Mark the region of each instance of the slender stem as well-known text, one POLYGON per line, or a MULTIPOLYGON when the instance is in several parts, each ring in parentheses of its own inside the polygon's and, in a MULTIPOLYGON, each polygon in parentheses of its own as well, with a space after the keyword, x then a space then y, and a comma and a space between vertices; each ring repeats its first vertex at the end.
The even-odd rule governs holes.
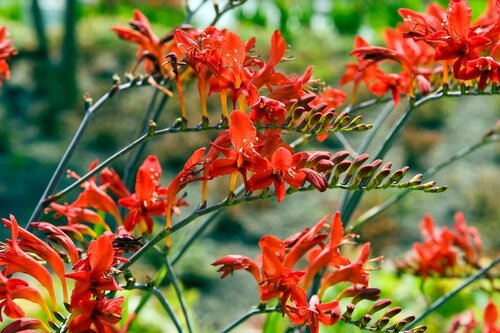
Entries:
MULTIPOLYGON (((107 158, 93 169, 71 184, 62 190, 55 194, 47 197, 42 197, 42 206, 45 206, 54 201, 61 198, 73 190, 77 188, 86 181, 95 175, 115 160, 123 156, 137 146, 157 135, 163 135, 171 133, 184 132, 196 132, 202 130, 200 127, 181 129, 177 127, 169 127, 158 130, 151 134, 147 133, 138 138, 107 158)), ((214 126, 203 129, 205 130, 218 130, 218 126, 214 126)))
POLYGON ((416 324, 420 322, 431 313, 441 306, 462 290, 484 275, 490 270, 497 265, 500 261, 500 257, 497 257, 487 266, 483 268, 465 280, 449 293, 441 297, 433 303, 421 314, 411 323, 403 329, 409 329, 413 328, 416 324))
POLYGON ((276 307, 272 308, 261 309, 257 308, 253 308, 222 330, 221 333, 227 333, 231 331, 238 326, 253 316, 258 314, 265 313, 279 312, 280 310, 276 307))
MULTIPOLYGON (((454 162, 466 156, 480 148, 487 145, 491 143, 498 142, 500 139, 490 140, 486 140, 482 139, 482 140, 472 145, 466 147, 460 150, 450 157, 450 158, 435 166, 430 168, 422 173, 426 177, 430 177, 434 175, 454 162)), ((411 191, 406 189, 396 195, 392 197, 380 205, 372 208, 359 217, 353 224, 353 230, 359 229, 362 225, 373 218, 378 215, 397 202, 411 191)))
POLYGON ((188 327, 188 332, 192 333, 193 331, 192 325, 183 294, 179 284, 179 282, 175 274, 171 263, 168 257, 166 257, 165 262, 168 269, 168 272, 170 276, 170 278, 175 290, 183 313, 185 318, 186 323, 188 327))
POLYGON ((216 14, 214 18, 210 24, 210 26, 214 26, 222 16, 222 15, 231 10, 238 7, 239 6, 243 5, 247 0, 240 0, 239 2, 235 2, 229 1, 228 2, 222 10, 217 9, 219 8, 214 7, 216 14))
POLYGON ((189 7, 189 1, 187 0, 185 0, 185 4, 186 16, 184 20, 184 24, 188 24, 191 22, 192 18, 201 8, 208 0, 202 0, 195 9, 191 10, 189 7))
MULTIPOLYGON (((437 92, 425 97, 414 103, 410 103, 402 115, 393 126, 385 139, 383 144, 372 159, 374 160, 378 159, 382 159, 392 146, 411 118, 415 110, 420 106, 432 100, 440 98, 445 95, 441 92, 437 92)), ((342 220, 345 226, 348 224, 350 219, 362 196, 362 193, 353 193, 344 206, 346 208, 342 211, 342 220)))
MULTIPOLYGON (((175 126, 168 127, 163 129, 157 130, 151 135, 147 133, 142 135, 134 141, 125 146, 109 157, 83 176, 56 194, 52 195, 45 194, 42 198, 40 210, 51 202, 52 202, 61 198, 75 189, 99 172, 112 162, 123 156, 137 146, 145 142, 155 136, 181 132, 195 132, 207 130, 221 130, 220 126, 214 125, 203 128, 199 126, 195 127, 182 128, 175 126)), ((294 146, 303 142, 310 135, 304 135, 303 137, 299 138, 290 145, 294 146)), ((60 169, 64 171, 64 168, 60 169)))
POLYGON ((173 266, 178 262, 191 246, 204 232, 208 227, 213 222, 223 214, 223 210, 218 210, 213 213, 198 226, 198 227, 189 237, 182 245, 178 252, 174 255, 171 261, 173 266))
MULTIPOLYGON (((199 217, 232 206, 247 202, 270 199, 276 197, 276 193, 269 193, 265 198, 261 195, 245 196, 237 198, 233 198, 229 201, 226 199, 218 203, 208 207, 197 209, 188 216, 172 226, 171 228, 165 228, 151 239, 129 258, 129 261, 122 264, 118 268, 119 271, 123 271, 131 266, 150 249, 153 247, 163 239, 178 231, 186 226, 199 217)), ((297 188, 289 188, 287 191, 287 195, 291 195, 295 193, 313 191, 315 188, 311 186, 307 186, 296 189, 297 188)), ((339 184, 332 188, 350 189, 350 186, 339 184)), ((364 186, 360 188, 356 188, 355 190, 360 191, 366 190, 364 186)))
MULTIPOLYGON (((395 106, 392 100, 390 100, 383 109, 378 116, 373 127, 364 138, 357 151, 357 155, 365 153, 368 147, 373 140, 374 137, 395 106)), ((349 192, 345 192, 342 198, 340 206, 340 210, 343 211, 346 209, 346 205, 349 200, 351 193, 349 192)))
MULTIPOLYGON (((151 117, 152 111, 156 102, 156 100, 160 93, 160 89, 155 89, 153 95, 152 95, 147 107, 139 124, 140 124, 135 131, 135 135, 132 137, 137 137, 147 132, 149 123, 148 122, 151 117)), ((124 169, 123 179, 124 183, 130 186, 129 182, 131 177, 131 168, 130 164, 131 160, 130 158, 124 169)))
POLYGON ((29 220, 25 227, 28 231, 32 230, 31 222, 33 222, 39 219, 43 211, 45 200, 53 191, 58 184, 61 178, 65 173, 67 166, 75 151, 85 131, 91 120, 94 113, 109 99, 114 95, 114 92, 127 89, 133 86, 132 82, 131 82, 115 87, 112 92, 109 92, 104 95, 93 105, 86 108, 85 114, 77 130, 52 176, 29 220))
MULTIPOLYGON (((130 158, 129 158, 125 167, 124 178, 124 183, 129 187, 131 187, 132 175, 137 168, 138 163, 141 156, 146 146, 147 142, 148 141, 144 141, 135 149, 130 158)), ((143 122, 144 126, 141 134, 147 134, 149 127, 149 120, 156 122, 161 112, 164 108, 166 104, 169 99, 169 95, 163 94, 161 101, 152 117, 150 118, 151 113, 153 108, 149 109, 149 107, 147 113, 148 118, 143 122)))
POLYGON ((184 333, 182 326, 173 309, 161 292, 158 288, 153 286, 136 284, 137 285, 134 285, 133 289, 141 290, 151 292, 158 300, 161 304, 164 309, 172 320, 176 328, 178 333, 184 333))
MULTIPOLYGON (((421 106, 429 102, 445 97, 479 96, 483 96, 475 92, 469 92, 464 94, 459 91, 447 92, 446 94, 441 90, 436 91, 436 92, 426 96, 413 103, 410 100, 410 104, 403 114, 393 126, 386 138, 383 144, 373 158, 373 160, 378 159, 382 159, 392 146, 399 135, 406 125, 413 114, 413 112, 421 106)), ((361 191, 356 193, 352 194, 347 203, 345 211, 342 211, 342 219, 344 224, 347 225, 363 194, 361 191)), ((486 93, 485 95, 495 95, 498 93, 486 93)))

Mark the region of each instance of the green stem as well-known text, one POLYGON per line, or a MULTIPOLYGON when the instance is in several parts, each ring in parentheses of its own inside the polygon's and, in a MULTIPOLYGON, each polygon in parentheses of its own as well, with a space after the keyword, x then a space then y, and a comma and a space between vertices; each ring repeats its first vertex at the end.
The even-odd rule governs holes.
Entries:
POLYGON ((220 333, 227 333, 231 331, 238 326, 253 316, 258 314, 265 313, 279 312, 280 311, 278 308, 274 307, 275 308, 267 308, 262 310, 258 308, 253 308, 249 311, 233 322, 221 331, 220 333))
POLYGON ((84 116, 77 130, 59 163, 42 195, 29 220, 25 227, 28 231, 32 230, 31 223, 38 220, 41 216, 45 206, 46 198, 51 194, 58 184, 62 176, 65 174, 67 166, 69 162, 91 120, 94 113, 109 99, 113 96, 116 91, 121 91, 135 86, 131 81, 117 87, 104 95, 94 104, 86 108, 84 116))
POLYGON ((136 285, 132 288, 134 289, 141 290, 151 292, 158 300, 164 309, 172 320, 176 328, 179 333, 184 333, 184 331, 181 325, 179 320, 176 315, 173 309, 166 299, 164 297, 160 290, 156 287, 147 285, 136 285))
MULTIPOLYGON (((373 160, 378 159, 382 159, 392 146, 410 119, 416 109, 429 102, 445 97, 477 96, 481 96, 479 94, 470 92, 463 95, 460 91, 452 92, 448 92, 445 94, 440 90, 436 92, 424 97, 413 103, 410 102, 408 107, 403 114, 393 126, 391 130, 385 139, 383 144, 373 158, 373 160)), ((342 219, 344 224, 347 225, 362 196, 361 191, 352 195, 347 202, 345 211, 342 211, 342 219)))
POLYGON ((433 303, 421 314, 411 323, 403 329, 409 329, 413 328, 416 324, 420 322, 431 313, 441 306, 462 290, 477 280, 498 264, 500 261, 500 257, 497 257, 487 266, 483 268, 465 280, 449 293, 441 297, 433 303))
MULTIPOLYGON (((148 121, 151 117, 152 111, 156 102, 156 100, 160 93, 161 90, 155 89, 153 94, 146 108, 138 127, 136 128, 135 133, 132 137, 137 137, 147 132, 149 125, 148 121)), ((123 178, 124 184, 128 184, 130 176, 130 168, 127 163, 124 169, 123 178)))
MULTIPOLYGON (((197 132, 202 130, 198 127, 182 129, 175 127, 168 127, 164 129, 157 130, 152 134, 147 133, 138 138, 115 153, 102 162, 93 169, 71 184, 62 190, 55 194, 47 197, 47 195, 42 197, 42 206, 45 207, 50 203, 61 198, 75 189, 106 167, 115 160, 123 156, 137 146, 155 136, 181 132, 197 132)), ((216 126, 212 126, 205 129, 204 130, 215 130, 220 129, 216 126)))
MULTIPOLYGON (((395 106, 392 100, 390 100, 383 109, 378 116, 373 127, 367 134, 360 145, 357 151, 356 155, 359 155, 365 153, 368 147, 373 140, 374 137, 391 112, 395 106)), ((350 192, 345 192, 342 198, 340 206, 340 210, 343 211, 346 209, 347 202, 349 201, 351 194, 350 192)))
POLYGON ((229 11, 240 6, 244 4, 247 0, 241 0, 237 2, 229 1, 227 3, 222 10, 217 9, 219 8, 214 7, 216 14, 214 18, 210 24, 210 26, 214 26, 223 15, 224 14, 229 11))
POLYGON ((165 261, 170 277, 172 283, 176 292, 183 313, 185 318, 186 323, 188 327, 188 331, 191 333, 193 332, 192 324, 190 318, 187 308, 185 300, 177 278, 173 270, 172 264, 171 263, 167 256, 165 260, 165 261))
MULTIPOLYGON (((482 139, 482 140, 474 144, 464 148, 460 150, 448 159, 437 165, 425 171, 423 174, 426 178, 431 177, 454 162, 466 156, 480 148, 487 145, 491 143, 498 142, 498 139, 494 140, 486 140, 482 139)), ((373 218, 377 216, 397 202, 411 191, 406 189, 405 189, 399 193, 386 201, 380 205, 372 208, 359 217, 353 224, 353 230, 357 230, 365 223, 373 218)))

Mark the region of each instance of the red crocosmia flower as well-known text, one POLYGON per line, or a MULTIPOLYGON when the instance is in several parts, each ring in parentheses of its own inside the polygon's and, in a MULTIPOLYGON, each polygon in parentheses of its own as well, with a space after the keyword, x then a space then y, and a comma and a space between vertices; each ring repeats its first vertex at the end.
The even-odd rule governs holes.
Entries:
POLYGON ((108 225, 101 216, 94 211, 86 208, 82 208, 75 205, 74 203, 70 205, 66 203, 63 205, 54 202, 50 204, 50 209, 55 211, 55 217, 65 216, 67 219, 67 225, 70 226, 78 225, 84 222, 102 226, 108 231, 110 230, 108 225))
POLYGON ((485 307, 483 316, 484 320, 484 326, 482 332, 485 333, 499 333, 500 331, 500 326, 497 322, 499 317, 497 306, 492 300, 489 300, 489 301, 486 307, 485 307))
MULTIPOLYGON (((369 62, 358 57, 358 63, 352 63, 347 65, 347 70, 342 76, 340 80, 340 85, 344 85, 350 82, 353 82, 353 86, 351 94, 351 99, 350 103, 354 104, 359 86, 361 82, 368 86, 369 84, 380 71, 377 66, 373 61, 369 62)), ((368 42, 360 36, 356 36, 354 40, 354 50, 370 46, 368 42)))
MULTIPOLYGON (((79 196, 76 201, 72 203, 72 206, 84 208, 92 207, 103 212, 111 214, 120 225, 124 224, 115 202, 104 190, 106 189, 106 185, 97 186, 95 178, 94 176, 87 181, 82 184, 84 191, 79 196)), ((99 161, 95 160, 88 166, 88 171, 92 171, 97 165, 99 161)), ((72 171, 68 171, 68 176, 79 179, 79 175, 72 171)))
POLYGON ((6 39, 7 35, 7 30, 5 26, 0 26, 0 87, 3 81, 10 78, 10 71, 6 59, 17 53, 15 49, 11 47, 12 41, 6 39))
POLYGON ((44 247, 48 245, 39 240, 41 243, 33 242, 34 236, 32 240, 22 241, 19 240, 20 235, 22 237, 29 233, 23 229, 20 229, 15 218, 10 221, 3 219, 4 224, 8 226, 11 230, 11 239, 5 244, 0 244, 0 267, 3 267, 3 273, 5 277, 15 273, 24 273, 30 275, 35 279, 48 291, 51 298, 54 311, 57 311, 57 302, 52 278, 50 272, 40 263, 31 256, 22 250, 20 246, 20 242, 29 243, 31 250, 40 255, 45 252, 44 247))
POLYGON ((478 232, 476 228, 466 225, 465 218, 462 212, 457 212, 455 215, 454 238, 454 245, 461 249, 464 253, 466 261, 474 265, 478 265, 481 254, 482 243, 478 232))
POLYGON ((119 198, 128 197, 131 195, 129 191, 116 171, 112 169, 106 168, 100 172, 100 179, 101 183, 105 185, 111 192, 119 198))
POLYGON ((261 239, 259 245, 262 250, 262 276, 260 286, 260 299, 263 301, 268 301, 279 296, 282 309, 285 312, 285 306, 288 299, 295 300, 298 296, 297 295, 304 292, 298 284, 304 273, 303 271, 286 268, 276 253, 266 246, 266 239, 261 239))
POLYGON ((13 215, 10 215, 10 220, 1 219, 5 226, 12 230, 13 235, 15 228, 19 236, 17 244, 22 250, 34 253, 47 262, 52 268, 62 283, 64 298, 67 302, 68 298, 66 280, 64 276, 65 272, 64 263, 59 254, 49 245, 31 233, 22 228, 19 228, 17 221, 13 215))
POLYGON ((287 111, 284 104, 276 100, 261 96, 258 102, 252 106, 251 110, 249 114, 251 120, 255 123, 257 123, 262 120, 264 125, 274 124, 277 125, 281 125, 284 121, 287 115, 287 111))
POLYGON ((77 305, 72 310, 68 327, 70 332, 80 333, 89 332, 117 332, 119 331, 112 326, 118 323, 122 317, 122 307, 124 300, 123 296, 118 298, 97 300, 85 300, 79 301, 77 305))
POLYGON ((280 147, 274 153, 266 169, 262 172, 258 172, 248 180, 248 189, 252 191, 269 187, 272 184, 274 184, 278 202, 280 202, 284 199, 286 192, 285 183, 286 183, 295 188, 299 188, 303 183, 306 178, 306 173, 300 169, 297 168, 297 164, 300 162, 301 156, 300 154, 293 155, 288 148, 280 147))
POLYGON ((248 58, 246 54, 247 52, 247 43, 243 43, 240 37, 232 32, 215 30, 217 28, 213 28, 211 34, 220 34, 222 39, 208 38, 204 48, 211 48, 217 52, 210 53, 211 56, 206 58, 208 64, 213 75, 210 81, 210 92, 223 92, 230 91, 232 101, 234 106, 242 92, 250 102, 248 104, 252 105, 258 97, 257 88, 250 82, 253 72, 245 63, 248 58), (210 42, 216 40, 221 42, 213 45, 210 42))
POLYGON ((334 301, 321 304, 318 295, 313 295, 308 303, 306 302, 304 294, 304 299, 296 306, 287 305, 287 314, 293 322, 298 325, 305 325, 309 326, 312 333, 319 333, 319 324, 321 323, 327 326, 331 326, 340 320, 341 308, 338 301, 334 301))
POLYGON ((331 87, 326 87, 318 93, 317 98, 312 101, 310 105, 315 106, 322 103, 326 103, 327 107, 325 108, 325 112, 330 109, 334 109, 342 105, 347 97, 347 95, 344 91, 331 87))
POLYGON ((233 274, 233 270, 246 270, 252 274, 255 279, 257 283, 260 283, 260 278, 259 267, 255 261, 245 256, 237 255, 227 255, 211 263, 212 266, 221 266, 217 272, 222 272, 221 279, 233 274))
MULTIPOLYGON (((79 257, 78 251, 74 243, 68 235, 66 234, 58 227, 46 222, 32 222, 31 225, 37 229, 42 231, 48 236, 49 240, 54 241, 65 249, 67 253, 71 263, 74 264, 78 261, 79 257)), ((25 241, 26 239, 25 235, 21 234, 21 235, 25 241)))
POLYGON ((270 92, 267 97, 278 100, 284 103, 286 103, 293 99, 298 99, 302 96, 306 94, 304 91, 304 86, 308 84, 311 78, 312 72, 315 66, 309 66, 301 77, 296 77, 294 76, 290 78, 283 77, 275 82, 269 82, 272 83, 276 83, 278 84, 273 84, 274 88, 270 92))
POLYGON ((452 232, 447 228, 443 228, 440 230, 436 229, 434 221, 430 215, 426 214, 422 222, 422 228, 426 241, 422 243, 414 243, 413 248, 415 255, 415 267, 413 268, 416 274, 420 274, 425 278, 432 273, 445 274, 446 269, 453 266, 457 263, 458 254, 457 249, 453 246, 454 236, 452 232))
POLYGON ((385 95, 386 93, 390 91, 395 105, 398 105, 400 100, 400 94, 410 92, 410 87, 411 85, 409 76, 404 72, 400 74, 385 74, 380 72, 375 78, 375 82, 372 83, 369 87, 369 89, 373 94, 381 96, 385 95))
POLYGON ((457 78, 464 80, 478 79, 478 89, 484 90, 487 84, 488 79, 495 83, 500 83, 500 63, 496 61, 491 57, 481 57, 476 59, 465 62, 460 71, 457 75, 457 78))
MULTIPOLYGON (((320 295, 329 287, 341 282, 350 282, 357 285, 368 286, 369 275, 366 270, 366 264, 369 260, 370 243, 365 243, 362 248, 360 255, 357 260, 344 266, 342 266, 338 269, 326 275, 322 280, 321 284, 320 295)), ((381 260, 381 258, 375 258, 370 261, 381 260)))
MULTIPOLYGON (((209 165, 209 176, 210 178, 237 172, 241 174, 245 183, 247 179, 247 171, 254 171, 261 170, 266 167, 267 161, 258 154, 257 149, 258 144, 257 131, 250 117, 244 112, 237 110, 230 113, 229 122, 229 128, 228 135, 233 148, 232 150, 221 146, 216 146, 217 142, 212 143, 212 146, 224 154, 226 158, 216 159, 209 165)), ((214 150, 211 154, 214 155, 214 150)))
POLYGON ((156 156, 150 154, 138 169, 135 186, 135 193, 128 197, 121 198, 118 202, 121 206, 125 207, 130 210, 125 218, 125 225, 126 230, 130 231, 134 230, 135 226, 144 221, 146 227, 147 233, 152 233, 153 229, 153 221, 151 216, 161 216, 165 214, 166 205, 165 201, 161 198, 161 193, 165 189, 161 189, 159 182, 162 172, 161 166, 156 156))
POLYGON ((161 39, 152 31, 150 23, 146 16, 140 11, 136 9, 134 12, 134 17, 129 23, 134 29, 116 26, 111 29, 122 39, 138 44, 138 63, 145 59, 145 69, 147 73, 156 72, 166 74, 173 74, 166 72, 168 67, 163 65, 165 54, 170 52, 174 52, 180 55, 179 51, 173 45, 168 45, 167 41, 173 37, 171 35, 167 35, 161 39))
POLYGON ((445 21, 442 29, 427 37, 427 41, 432 42, 436 47, 435 60, 452 60, 456 59, 453 66, 453 70, 455 77, 457 77, 464 62, 468 60, 472 60, 478 58, 482 48, 491 43, 491 40, 474 32, 470 25, 472 13, 469 4, 464 0, 455 0, 450 1, 445 21))
POLYGON ((447 333, 473 333, 478 324, 475 318, 473 310, 465 312, 465 314, 461 314, 454 317, 451 322, 447 333))
POLYGON ((171 227, 171 212, 177 210, 180 205, 185 206, 188 204, 177 196, 189 183, 202 180, 205 178, 198 174, 202 171, 196 167, 198 167, 203 164, 203 158, 206 148, 203 147, 195 151, 184 165, 182 170, 174 178, 167 187, 166 191, 167 201, 166 207, 167 215, 167 226, 171 227))
POLYGON ((96 239, 98 236, 93 229, 88 226, 84 224, 72 224, 74 225, 59 226, 58 228, 67 234, 73 239, 77 241, 81 244, 86 244, 86 240, 85 240, 84 236, 88 236, 92 239, 96 239))
POLYGON ((271 45, 270 56, 268 62, 258 71, 255 74, 252 78, 251 82, 255 87, 259 88, 267 84, 269 86, 272 81, 274 81, 273 76, 277 75, 275 71, 275 67, 279 64, 283 57, 286 51, 287 47, 286 43, 279 30, 275 30, 272 36, 271 41, 271 45))
POLYGON ((25 315, 24 311, 13 301, 16 299, 23 299, 37 304, 41 306, 45 312, 48 318, 52 318, 52 314, 39 292, 34 288, 29 286, 26 281, 16 278, 7 278, 0 271, 0 322, 3 322, 2 313, 3 311, 8 317, 16 319, 19 318, 23 318, 25 315))
POLYGON ((318 245, 324 247, 323 242, 328 236, 326 233, 321 231, 328 217, 326 216, 319 221, 318 221, 314 227, 309 229, 309 228, 304 229, 301 233, 292 236, 288 238, 284 241, 286 247, 288 251, 285 256, 284 262, 284 266, 288 268, 292 267, 311 249, 318 245))
POLYGON ((27 333, 36 332, 32 330, 41 329, 49 333, 50 329, 43 322, 38 319, 32 318, 22 318, 14 321, 2 329, 1 333, 17 333, 22 332, 27 333))
MULTIPOLYGON (((315 275, 322 269, 327 266, 340 267, 350 264, 349 260, 341 255, 339 246, 347 242, 352 235, 350 234, 344 235, 344 231, 339 210, 333 216, 330 228, 330 238, 328 244, 320 249, 315 249, 310 252, 308 259, 310 263, 307 268, 302 284, 306 290, 309 288, 315 275)), ((326 217, 319 221, 323 223, 326 217)))
POLYGON ((105 291, 121 290, 120 286, 111 274, 113 266, 120 262, 127 261, 125 259, 118 257, 118 253, 113 247, 113 242, 115 235, 110 233, 106 233, 92 241, 88 248, 86 256, 81 259, 74 265, 73 272, 66 274, 67 277, 76 280, 71 299, 71 307, 72 309, 82 301, 87 301, 93 296, 103 300, 105 291))

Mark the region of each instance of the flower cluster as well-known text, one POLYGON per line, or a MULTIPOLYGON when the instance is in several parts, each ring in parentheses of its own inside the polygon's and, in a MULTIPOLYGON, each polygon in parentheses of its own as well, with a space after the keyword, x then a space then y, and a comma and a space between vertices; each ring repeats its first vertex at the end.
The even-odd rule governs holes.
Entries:
POLYGON ((422 275, 424 278, 432 274, 445 275, 459 264, 460 260, 474 267, 479 267, 479 261, 481 254, 481 241, 476 228, 467 225, 462 212, 455 213, 455 226, 451 229, 444 227, 437 230, 433 218, 429 215, 425 215, 422 222, 422 231, 426 239, 423 243, 416 243, 413 245, 414 253, 412 258, 396 262, 397 266, 403 270, 409 270, 418 275, 422 275))
POLYGON ((314 227, 305 229, 301 232, 282 240, 270 235, 263 236, 259 242, 262 253, 260 265, 255 261, 245 256, 239 255, 228 255, 217 260, 211 264, 220 267, 218 271, 222 273, 223 279, 237 270, 245 270, 251 273, 259 286, 261 302, 268 302, 274 299, 279 299, 281 311, 285 314, 297 325, 308 325, 313 333, 318 333, 320 323, 331 326, 341 319, 341 307, 337 300, 326 303, 320 303, 320 297, 327 288, 342 283, 350 284, 339 297, 350 295, 368 288, 368 262, 381 260, 381 258, 369 259, 370 243, 364 244, 358 258, 353 261, 343 256, 340 250, 342 245, 349 243, 357 235, 351 234, 344 234, 340 213, 336 212, 329 226, 327 224, 328 217, 322 218, 314 227), (313 295, 307 302, 307 293, 312 287, 313 277, 324 269, 325 273, 321 281, 318 295, 313 295), (302 270, 296 268, 302 258, 307 258, 308 265, 302 270), (324 231, 325 227, 331 229, 328 233, 324 231))
POLYGON ((386 29, 385 36, 386 47, 370 46, 362 37, 357 37, 351 54, 357 57, 358 63, 349 65, 347 70, 340 83, 354 82, 353 98, 360 83, 364 82, 372 94, 383 95, 391 91, 396 105, 399 101, 400 93, 412 96, 417 88, 422 95, 431 91, 433 76, 440 75, 443 84, 450 84, 449 67, 451 67, 454 78, 460 82, 466 81, 467 85, 471 86, 471 80, 477 80, 478 89, 484 90, 489 80, 494 83, 500 83, 500 65, 498 61, 500 54, 500 5, 498 1, 490 0, 484 13, 471 23, 472 12, 466 0, 451 0, 447 10, 434 3, 429 4, 425 13, 418 13, 404 7, 398 11, 405 22, 394 29, 386 29), (378 67, 379 62, 387 60, 401 64, 402 72, 387 74, 378 67))
MULTIPOLYGON (((472 310, 462 314, 454 317, 451 323, 449 328, 448 333, 470 333, 474 331, 474 329, 479 327, 473 311, 472 310)), ((497 305, 491 300, 489 300, 483 312, 483 322, 482 333, 500 333, 500 324, 498 323, 499 315, 497 305)))
POLYGON ((62 315, 51 274, 44 262, 50 267, 60 281, 63 289, 63 302, 68 305, 69 317, 64 319, 64 323, 71 332, 115 332, 114 326, 121 318, 123 297, 109 298, 105 296, 105 292, 121 290, 113 275, 115 265, 124 260, 118 256, 121 251, 113 247, 114 234, 106 233, 91 242, 85 255, 81 259, 74 243, 61 229, 46 222, 33 223, 33 227, 47 234, 48 238, 64 250, 64 255, 74 267, 68 273, 61 255, 53 247, 30 232, 18 226, 17 220, 11 214, 10 219, 2 219, 3 223, 11 232, 11 239, 0 247, 0 278, 0 322, 3 322, 2 312, 7 316, 17 320, 7 326, 2 332, 16 332, 23 329, 42 329, 49 332, 47 324, 52 327, 57 326, 54 320, 62 320, 62 315), (15 303, 15 299, 23 299, 40 305, 46 315, 47 323, 37 319, 25 318, 25 312, 15 303), (24 280, 12 275, 22 273, 29 275, 47 291, 52 302, 48 305, 37 289, 24 280), (68 297, 68 289, 67 278, 75 280, 70 299, 68 297))
POLYGON ((2 83, 2 81, 10 78, 10 72, 8 64, 7 59, 17 53, 15 49, 11 46, 13 41, 6 39, 7 35, 7 30, 5 26, 0 26, 0 86, 2 83))

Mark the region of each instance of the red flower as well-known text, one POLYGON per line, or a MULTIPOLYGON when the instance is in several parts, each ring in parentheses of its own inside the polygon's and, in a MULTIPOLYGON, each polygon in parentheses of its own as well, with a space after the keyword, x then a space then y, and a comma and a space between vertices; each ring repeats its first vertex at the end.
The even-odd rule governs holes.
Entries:
POLYGON ((19 318, 23 318, 25 315, 24 311, 13 301, 16 299, 23 299, 37 304, 41 306, 45 312, 48 318, 52 318, 52 314, 39 292, 34 288, 29 286, 26 281, 16 278, 7 278, 0 271, 0 322, 3 322, 2 313, 3 311, 8 317, 16 319, 19 318))
POLYGON ((135 226, 144 221, 147 233, 152 233, 153 229, 153 221, 151 216, 161 216, 165 214, 166 205, 164 200, 160 196, 164 189, 161 189, 159 182, 162 172, 161 166, 156 156, 150 154, 138 169, 135 186, 135 193, 127 197, 122 198, 118 201, 119 205, 126 207, 129 211, 125 219, 125 225, 126 230, 130 231, 134 230, 135 226))
POLYGON ((118 257, 118 253, 113 247, 114 234, 106 233, 92 241, 89 246, 85 257, 81 259, 74 265, 73 272, 66 274, 67 277, 76 280, 71 299, 71 308, 78 307, 81 301, 86 301, 94 297, 104 299, 104 291, 122 290, 112 275, 112 267, 120 262, 125 261, 125 259, 118 257))
POLYGON ((145 60, 145 69, 147 73, 156 72, 166 74, 167 67, 162 65, 166 53, 176 51, 178 51, 172 47, 175 45, 169 46, 166 43, 171 36, 168 35, 160 39, 156 35, 152 30, 149 21, 142 12, 136 9, 134 12, 134 18, 129 23, 133 29, 115 26, 112 29, 120 38, 138 44, 138 62, 145 60))
MULTIPOLYGON (((32 222, 31 225, 37 229, 42 231, 48 236, 49 240, 54 241, 65 249, 67 253, 71 263, 74 264, 78 261, 79 257, 78 251, 74 243, 68 235, 66 234, 58 227, 46 222, 32 222)), ((27 235, 23 235, 23 233, 20 233, 24 241, 28 239, 27 235)))
POLYGON ((275 73, 275 67, 279 64, 283 57, 286 51, 287 47, 286 43, 279 30, 275 30, 272 36, 271 41, 271 47, 269 60, 264 65, 260 70, 256 72, 251 81, 251 82, 255 87, 259 88, 266 84, 269 85, 275 80, 274 75, 279 77, 283 75, 275 73))
MULTIPOLYGON (((20 243, 19 236, 25 236, 28 232, 20 230, 16 220, 11 217, 12 221, 4 220, 3 221, 11 230, 11 239, 7 241, 7 244, 2 244, 0 247, 0 267, 4 267, 3 274, 6 276, 16 273, 24 273, 31 276, 35 279, 48 291, 51 298, 54 311, 57 311, 57 302, 52 278, 50 272, 41 264, 31 256, 22 250, 19 243, 20 243)), ((44 250, 37 251, 38 249, 42 249, 43 245, 32 243, 29 245, 33 245, 34 252, 38 254, 44 252, 44 250)), ((41 240, 40 243, 44 244, 41 240)))
MULTIPOLYGON (((369 276, 366 269, 366 264, 369 260, 370 243, 365 243, 362 248, 360 255, 357 260, 344 266, 342 266, 338 269, 326 275, 321 282, 321 286, 320 295, 329 287, 341 282, 350 282, 357 285, 368 286, 369 276)), ((380 258, 373 258, 372 260, 380 260, 380 258)))
POLYGON ((110 229, 108 225, 100 215, 94 211, 86 208, 79 207, 74 203, 70 205, 66 203, 63 205, 53 202, 50 205, 50 209, 55 210, 55 217, 65 216, 67 219, 67 225, 72 226, 79 225, 84 222, 90 223, 102 226, 104 229, 109 231, 110 229))
POLYGON ((227 255, 211 263, 212 266, 221 266, 217 272, 222 272, 221 279, 233 274, 233 270, 246 270, 252 274, 255 279, 257 283, 260 283, 260 276, 259 269, 257 263, 253 260, 245 256, 237 255, 227 255))
POLYGON ((111 192, 119 198, 127 197, 131 195, 129 191, 125 185, 116 171, 112 169, 106 168, 100 172, 100 176, 101 176, 100 180, 102 184, 108 188, 111 192))
POLYGON ((228 135, 233 148, 231 149, 219 146, 217 146, 215 142, 211 145, 227 157, 215 160, 210 164, 209 173, 209 177, 214 177, 239 172, 242 176, 245 183, 247 179, 246 175, 248 171, 254 171, 261 170, 267 166, 267 161, 260 156, 256 150, 259 144, 257 136, 257 131, 250 117, 244 112, 236 110, 230 114, 229 121, 229 130, 228 135))
POLYGON ((492 301, 490 300, 484 310, 483 319, 484 317, 484 322, 483 333, 499 333, 500 331, 500 325, 497 323, 499 316, 498 310, 496 304, 492 301))
POLYGON ((0 333, 16 333, 23 332, 28 333, 35 329, 41 329, 48 332, 50 330, 43 322, 38 319, 32 318, 25 318, 14 321, 5 327, 0 333))
POLYGON ((285 183, 286 183, 295 188, 299 188, 303 183, 306 178, 306 173, 297 167, 297 166, 301 159, 301 155, 299 154, 292 155, 289 149, 285 147, 279 147, 272 156, 270 161, 264 171, 258 172, 248 180, 248 189, 252 191, 269 187, 272 184, 274 184, 278 202, 280 202, 284 199, 286 192, 285 183))
POLYGON ((287 111, 284 104, 276 100, 262 96, 261 96, 258 103, 254 104, 249 115, 251 120, 255 123, 257 123, 263 119, 263 124, 266 125, 272 124, 281 125, 284 121, 287 114, 287 111))
POLYGON ((500 63, 496 61, 491 57, 481 57, 473 60, 466 61, 457 75, 457 78, 464 80, 478 79, 478 89, 484 90, 487 84, 488 79, 495 83, 500 83, 500 63))
POLYGON ((340 320, 341 308, 338 301, 334 301, 327 303, 321 304, 318 295, 313 295, 308 303, 307 303, 304 295, 303 299, 295 306, 287 305, 287 315, 289 316, 293 323, 300 325, 305 325, 309 326, 312 333, 316 333, 319 332, 319 324, 321 323, 325 325, 330 326, 334 324, 340 320))
POLYGON ((7 35, 7 30, 5 26, 0 26, 0 85, 1 87, 2 81, 10 78, 10 72, 9 67, 6 60, 11 56, 17 53, 15 49, 11 47, 12 41, 6 39, 7 35))
POLYGON ((80 333, 87 332, 97 332, 101 333, 112 332, 117 332, 113 325, 119 322, 122 317, 122 307, 124 300, 123 296, 118 298, 95 300, 85 300, 79 301, 77 305, 72 310, 68 327, 70 332, 80 333))
MULTIPOLYGON (((308 259, 310 263, 307 268, 302 284, 306 290, 309 288, 315 275, 323 268, 329 266, 339 267, 350 264, 349 260, 341 255, 339 246, 344 244, 351 235, 352 234, 345 235, 339 211, 337 211, 332 218, 332 221, 330 227, 330 238, 328 244, 320 249, 316 249, 310 252, 308 259)), ((325 218, 319 222, 324 222, 325 218)))

